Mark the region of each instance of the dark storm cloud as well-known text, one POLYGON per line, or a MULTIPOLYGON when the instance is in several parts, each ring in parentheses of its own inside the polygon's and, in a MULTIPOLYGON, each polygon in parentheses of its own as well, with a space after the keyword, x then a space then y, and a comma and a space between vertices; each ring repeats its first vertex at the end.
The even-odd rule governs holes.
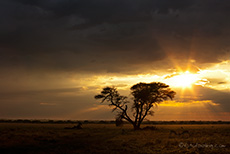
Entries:
POLYGON ((0 1, 0 18, 1 22, 0 29, 0 46, 1 52, 0 63, 2 67, 21 67, 29 69, 47 70, 78 71, 86 70, 92 72, 96 71, 119 72, 124 72, 138 69, 140 65, 154 65, 154 61, 165 60, 169 51, 164 48, 170 48, 170 53, 181 58, 186 58, 190 57, 201 62, 215 62, 229 47, 229 32, 230 21, 227 19, 230 14, 230 3, 226 0, 219 2, 215 0, 202 1, 196 0, 164 0, 160 1, 152 0, 141 1, 135 0, 101 0, 97 1, 91 0, 42 0, 38 1, 34 0, 11 0, 11 1, 0 1))

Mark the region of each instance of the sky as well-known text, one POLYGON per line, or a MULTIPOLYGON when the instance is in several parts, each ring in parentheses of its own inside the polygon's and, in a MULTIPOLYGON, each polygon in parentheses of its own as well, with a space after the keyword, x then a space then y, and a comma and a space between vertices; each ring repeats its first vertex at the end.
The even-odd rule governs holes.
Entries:
POLYGON ((94 99, 94 95, 99 94, 104 86, 115 86, 122 95, 130 96, 130 86, 140 82, 163 82, 169 85, 172 90, 176 91, 176 97, 171 101, 164 102, 153 109, 155 113, 153 117, 147 117, 148 120, 217 120, 230 121, 230 19, 230 2, 226 0, 135 0, 6 0, 0 2, 0 119, 60 119, 83 120, 109 120, 114 119, 115 115, 107 104, 102 104, 94 99))

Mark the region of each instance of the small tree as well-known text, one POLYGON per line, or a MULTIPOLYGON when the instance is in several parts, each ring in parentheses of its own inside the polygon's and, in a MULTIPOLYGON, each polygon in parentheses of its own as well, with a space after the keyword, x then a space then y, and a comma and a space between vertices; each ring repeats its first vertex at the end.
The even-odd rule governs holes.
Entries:
POLYGON ((115 87, 105 87, 101 92, 101 94, 95 96, 95 99, 102 99, 102 103, 106 101, 110 103, 109 106, 113 106, 114 107, 112 111, 118 110, 118 115, 117 113, 116 121, 121 123, 123 119, 127 120, 129 122, 133 125, 134 129, 140 129, 140 126, 143 121, 146 117, 148 115, 153 115, 154 112, 151 109, 163 101, 169 99, 173 99, 176 93, 169 88, 169 86, 163 83, 157 82, 154 82, 150 83, 139 83, 134 85, 130 88, 131 90, 131 94, 133 99, 133 103, 131 108, 132 110, 133 115, 132 119, 128 114, 127 111, 128 107, 127 105, 129 102, 126 96, 124 96, 120 95, 115 87))

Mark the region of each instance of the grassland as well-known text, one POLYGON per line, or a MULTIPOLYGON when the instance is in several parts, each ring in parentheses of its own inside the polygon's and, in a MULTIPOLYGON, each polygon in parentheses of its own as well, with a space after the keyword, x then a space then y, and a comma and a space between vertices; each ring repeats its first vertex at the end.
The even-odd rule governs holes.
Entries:
MULTIPOLYGON (((219 154, 225 154, 230 153, 230 132, 229 125, 225 124, 219 125, 156 125, 157 130, 142 130, 134 131, 130 125, 126 124, 122 127, 117 127, 113 124, 83 124, 83 129, 78 130, 74 129, 63 129, 66 127, 71 127, 75 124, 37 124, 15 123, 0 123, 0 154, 8 153, 15 154, 13 153, 33 154, 31 153, 40 154, 44 153, 46 154, 53 153, 74 154, 81 153, 116 154, 120 153, 129 154, 148 154, 161 153, 165 154, 170 153, 192 153, 194 154, 199 153, 204 154, 208 153, 219 154), (178 134, 180 134, 184 131, 188 131, 189 133, 177 135, 170 133, 174 131, 178 134)), ((143 125, 144 128, 147 125, 143 125)))

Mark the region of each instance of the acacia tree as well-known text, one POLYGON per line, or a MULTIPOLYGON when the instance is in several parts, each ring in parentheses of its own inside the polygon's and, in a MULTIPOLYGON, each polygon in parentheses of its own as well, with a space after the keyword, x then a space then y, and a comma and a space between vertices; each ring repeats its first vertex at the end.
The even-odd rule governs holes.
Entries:
POLYGON ((105 87, 101 92, 101 94, 95 96, 95 99, 102 99, 102 104, 104 101, 111 103, 108 105, 114 107, 112 111, 118 110, 118 115, 117 113, 116 121, 120 122, 124 119, 126 120, 133 125, 134 129, 140 129, 140 126, 143 121, 146 117, 148 115, 153 115, 154 111, 153 113, 152 109, 155 105, 156 106, 165 100, 169 99, 173 99, 176 93, 169 88, 169 86, 163 83, 157 82, 154 82, 150 83, 139 83, 134 85, 130 88, 133 101, 131 108, 132 113, 133 113, 132 117, 128 114, 127 109, 128 111, 128 106, 127 104, 131 102, 127 101, 128 97, 120 95, 115 87, 105 87))

